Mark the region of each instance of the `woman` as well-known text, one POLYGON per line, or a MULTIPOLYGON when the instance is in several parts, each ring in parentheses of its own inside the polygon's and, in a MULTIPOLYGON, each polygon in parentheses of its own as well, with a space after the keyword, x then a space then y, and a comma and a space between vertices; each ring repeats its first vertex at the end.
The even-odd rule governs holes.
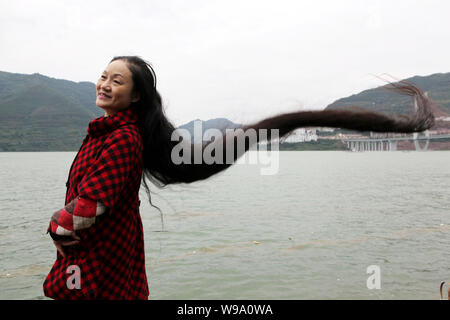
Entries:
MULTIPOLYGON (((149 188, 146 179, 161 187, 168 184, 192 182, 205 179, 229 167, 234 162, 224 161, 214 164, 187 162, 176 165, 171 158, 172 151, 180 140, 172 138, 177 132, 164 113, 160 96, 156 89, 156 78, 152 69, 147 62, 137 56, 120 56, 112 59, 98 81, 96 87, 97 95, 96 104, 105 111, 105 115, 90 122, 86 136, 69 172, 65 207, 53 214, 48 230, 57 249, 57 258, 44 283, 44 292, 46 296, 57 299, 147 299, 149 294, 146 275, 142 224, 139 211, 139 190, 141 179, 150 199, 149 188)), ((205 148, 211 144, 221 144, 223 159, 227 159, 227 152, 233 152, 232 157, 235 161, 252 146, 248 140, 243 150, 237 150, 235 142, 233 150, 226 150, 228 139, 241 139, 248 130, 278 129, 281 137, 300 127, 335 127, 363 131, 386 132, 421 132, 435 124, 432 112, 433 102, 425 96, 421 90, 410 84, 402 82, 392 85, 391 90, 412 96, 417 103, 417 109, 411 117, 401 116, 390 117, 368 111, 326 110, 288 113, 265 119, 257 123, 241 127, 240 133, 222 135, 223 141, 215 140, 199 147, 205 148)), ((197 146, 190 144, 192 151, 197 146)), ((257 141, 263 140, 257 135, 257 141)))

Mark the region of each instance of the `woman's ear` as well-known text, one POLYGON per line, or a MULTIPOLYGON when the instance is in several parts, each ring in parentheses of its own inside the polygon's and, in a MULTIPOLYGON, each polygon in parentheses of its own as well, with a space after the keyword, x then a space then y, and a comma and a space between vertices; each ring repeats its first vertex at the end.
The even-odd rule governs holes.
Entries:
POLYGON ((135 102, 139 101, 140 97, 140 94, 138 92, 134 92, 134 90, 131 97, 131 102, 135 102))

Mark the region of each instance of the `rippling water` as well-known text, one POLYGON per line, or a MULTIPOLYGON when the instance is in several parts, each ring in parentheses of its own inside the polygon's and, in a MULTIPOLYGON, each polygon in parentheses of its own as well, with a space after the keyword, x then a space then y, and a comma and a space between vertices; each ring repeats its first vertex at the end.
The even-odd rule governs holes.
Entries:
MULTIPOLYGON (((450 152, 431 152, 279 152, 279 172, 274 175, 260 175, 262 165, 240 164, 206 181, 184 186, 174 186, 161 190, 153 186, 152 202, 163 210, 163 224, 159 212, 148 204, 145 192, 141 189, 141 211, 145 232, 146 260, 150 289, 150 299, 439 299, 439 283, 450 278, 450 152), (367 289, 367 268, 372 265, 379 266, 381 289, 367 289)), ((45 232, 51 214, 64 205, 65 181, 75 152, 39 153, 0 153, 0 299, 43 299, 42 284, 55 258, 56 251, 45 232)))

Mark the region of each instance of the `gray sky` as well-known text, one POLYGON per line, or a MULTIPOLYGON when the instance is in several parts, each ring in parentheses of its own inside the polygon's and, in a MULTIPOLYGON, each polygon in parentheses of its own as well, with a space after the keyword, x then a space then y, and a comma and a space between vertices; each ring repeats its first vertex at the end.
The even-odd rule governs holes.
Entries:
POLYGON ((176 1, 165 0, 147 1, 47 1, 0 0, 0 70, 28 74, 38 72, 47 76, 75 81, 95 81, 114 55, 139 55, 153 65, 158 78, 158 89, 162 95, 169 118, 179 125, 196 118, 226 117, 236 122, 249 122, 282 112, 309 109, 321 109, 336 99, 384 84, 373 76, 388 73, 400 78, 444 72, 450 72, 450 1, 416 1, 412 0, 368 1, 353 0, 327 1, 204 0, 176 1))

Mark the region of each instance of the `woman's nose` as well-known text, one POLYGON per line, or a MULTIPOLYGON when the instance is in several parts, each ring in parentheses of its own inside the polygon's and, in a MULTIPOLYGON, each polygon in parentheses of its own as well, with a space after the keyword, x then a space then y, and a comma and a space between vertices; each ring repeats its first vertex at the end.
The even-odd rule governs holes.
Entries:
POLYGON ((110 90, 111 87, 108 81, 106 81, 100 84, 100 89, 107 91, 110 90))

